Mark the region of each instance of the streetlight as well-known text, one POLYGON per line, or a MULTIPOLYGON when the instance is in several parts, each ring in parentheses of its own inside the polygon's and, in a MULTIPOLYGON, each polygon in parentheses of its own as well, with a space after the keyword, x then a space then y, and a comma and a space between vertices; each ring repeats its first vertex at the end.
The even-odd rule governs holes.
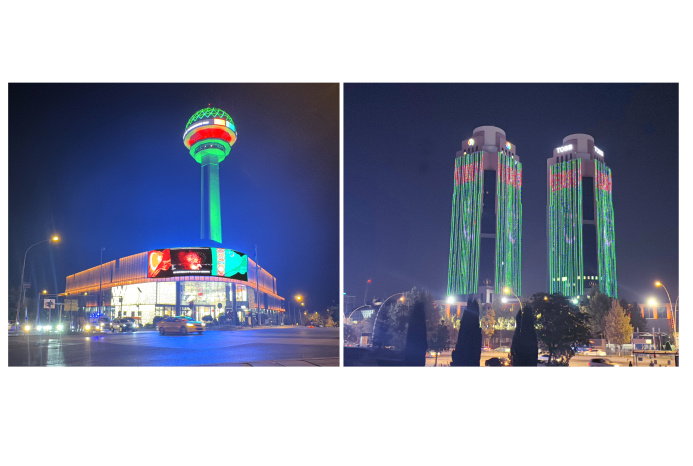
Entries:
POLYGON ((517 296, 511 288, 506 286, 506 287, 503 288, 503 293, 506 294, 512 294, 517 300, 521 308, 522 304, 520 298, 517 296))
MULTIPOLYGON (((676 348, 678 352, 679 346, 678 337, 678 333, 676 330, 676 315, 677 311, 672 305, 671 299, 668 291, 666 287, 659 281, 655 281, 655 286, 664 288, 669 300, 670 306, 671 311, 672 309, 673 317, 673 328, 675 340, 676 348)), ((678 302, 678 296, 677 298, 677 304, 678 302)))
POLYGON ((58 242, 60 238, 56 234, 54 236, 46 240, 41 241, 33 244, 27 248, 25 252, 22 270, 21 281, 20 281, 22 289, 21 297, 18 299, 16 319, 16 331, 19 332, 19 315, 20 309, 24 296, 24 275, 26 259, 28 251, 33 247, 39 244, 50 242, 58 242))
MULTIPOLYGON (((297 299, 295 300, 300 303, 303 299, 302 295, 297 295, 293 298, 297 299)), ((294 310, 294 323, 298 323, 296 318, 297 316, 297 312, 298 312, 300 316, 300 311, 299 313, 295 307, 294 310)), ((301 319, 301 325, 302 323, 302 317, 301 319)))

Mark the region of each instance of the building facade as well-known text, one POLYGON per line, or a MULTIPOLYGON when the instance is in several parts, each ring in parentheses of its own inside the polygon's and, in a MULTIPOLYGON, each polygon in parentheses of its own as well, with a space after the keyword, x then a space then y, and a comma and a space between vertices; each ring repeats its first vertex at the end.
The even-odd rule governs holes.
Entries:
POLYGON ((144 252, 115 260, 66 277, 66 290, 63 296, 64 310, 68 312, 83 312, 92 319, 103 314, 110 318, 121 317, 136 317, 143 324, 152 323, 155 316, 187 315, 199 320, 206 316, 215 318, 223 312, 237 325, 256 323, 282 323, 285 299, 277 295, 277 279, 245 255, 228 249, 191 247, 164 249, 144 252), (238 263, 233 263, 234 256, 238 259, 238 263))
POLYGON ((522 167, 514 144, 508 142, 504 131, 494 126, 482 126, 474 129, 472 137, 462 143, 462 148, 456 155, 455 164, 447 296, 464 296, 479 293, 480 285, 492 286, 496 294, 502 293, 504 287, 510 287, 517 295, 521 294, 522 189, 522 167))
POLYGON ((585 295, 587 289, 598 287, 601 292, 613 298, 618 298, 617 286, 612 179, 611 169, 604 163, 604 153, 595 144, 592 136, 585 134, 573 134, 564 138, 562 146, 554 149, 552 157, 547 160, 547 236, 548 258, 548 288, 551 293, 559 293, 571 297, 585 295))

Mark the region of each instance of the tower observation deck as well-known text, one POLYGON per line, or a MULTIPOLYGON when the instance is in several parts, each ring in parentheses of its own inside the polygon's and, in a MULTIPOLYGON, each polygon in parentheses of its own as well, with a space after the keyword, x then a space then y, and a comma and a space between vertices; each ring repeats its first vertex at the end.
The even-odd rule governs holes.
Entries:
POLYGON ((222 243, 219 183, 219 163, 223 161, 229 153, 237 138, 236 126, 229 114, 218 108, 209 107, 198 111, 188 120, 183 136, 184 143, 190 154, 201 166, 201 223, 200 238, 222 243))

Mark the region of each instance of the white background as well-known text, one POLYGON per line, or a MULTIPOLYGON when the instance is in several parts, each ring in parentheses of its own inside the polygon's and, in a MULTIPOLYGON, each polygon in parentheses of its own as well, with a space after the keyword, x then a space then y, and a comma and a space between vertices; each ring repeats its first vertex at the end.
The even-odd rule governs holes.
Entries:
MULTIPOLYGON (((674 370, 533 369, 529 368, 440 370, 383 368, 266 369, 213 368, 2 368, 3 458, 35 464, 59 461, 105 464, 211 464, 401 464, 640 464, 685 463, 684 452, 690 450, 691 414, 690 361, 684 356, 681 368, 674 370)), ((691 129, 690 106, 690 18, 676 2, 571 2, 569 7, 558 7, 558 2, 477 2, 464 6, 459 2, 358 1, 344 2, 148 2, 140 0, 113 2, 4 2, 2 8, 2 72, 5 82, 652 82, 680 82, 680 147, 686 148, 691 129)), ((681 282, 690 280, 690 215, 681 201, 681 282)), ((689 290, 681 296, 683 347, 687 346, 687 307, 691 299, 689 290)), ((2 87, 2 137, 7 140, 7 88, 2 87)), ((681 200, 691 199, 691 183, 681 183, 681 200)), ((691 162, 683 153, 680 172, 690 172, 691 162)), ((6 297, 6 263, 0 269, 6 297)), ((7 163, 2 164, 2 176, 7 186, 7 163)), ((7 245, 6 214, 1 234, 7 245)), ((2 190, 3 208, 7 206, 6 190, 2 190)), ((1 349, 6 362, 6 340, 1 349)))

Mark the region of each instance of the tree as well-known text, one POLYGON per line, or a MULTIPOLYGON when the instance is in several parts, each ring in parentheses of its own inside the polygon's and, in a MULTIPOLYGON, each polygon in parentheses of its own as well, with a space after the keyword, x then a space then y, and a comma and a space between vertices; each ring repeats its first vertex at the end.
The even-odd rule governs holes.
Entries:
POLYGON ((358 343, 362 333, 372 333, 373 327, 374 315, 355 324, 345 325, 344 328, 344 340, 351 343, 356 344, 358 343))
POLYGON ((589 323, 591 331, 593 335, 605 338, 606 326, 606 317, 611 308, 611 298, 597 290, 590 299, 587 305, 586 309, 589 315, 589 323))
POLYGON ((479 318, 479 303, 475 300, 468 304, 467 309, 463 312, 457 341, 455 348, 452 353, 452 366, 480 366, 481 348, 481 330, 479 318))
POLYGON ((605 332, 608 342, 619 346, 619 355, 620 353, 620 349, 623 344, 630 343, 633 331, 633 328, 629 318, 619 302, 617 300, 613 300, 610 310, 605 319, 605 332))
POLYGON ((440 352, 449 350, 451 343, 451 335, 450 328, 442 321, 440 325, 437 325, 435 331, 428 339, 428 349, 436 353, 434 366, 437 366, 437 359, 440 352))
POLYGON ((535 327, 536 323, 533 308, 529 305, 525 305, 518 313, 516 317, 516 328, 512 338, 510 357, 511 355, 511 362, 513 366, 537 366, 538 345, 538 341, 535 327))
POLYGON ((407 329, 404 353, 404 366, 425 366, 425 357, 428 345, 426 326, 425 303, 424 299, 418 299, 412 304, 407 329))
POLYGON ((490 339, 495 332, 495 327, 497 323, 495 310, 492 307, 487 309, 482 318, 480 324, 483 332, 486 337, 487 341, 486 345, 490 346, 490 339))
POLYGON ((559 293, 548 295, 544 293, 538 293, 532 296, 531 304, 537 317, 537 337, 549 350, 549 362, 562 358, 567 362, 575 353, 575 348, 580 345, 586 345, 590 337, 590 329, 589 316, 588 312, 583 312, 566 297, 559 293))
POLYGON ((379 311, 375 325, 378 327, 374 329, 374 346, 376 343, 376 338, 378 346, 393 346, 400 349, 404 346, 407 330, 414 303, 422 303, 423 307, 428 339, 432 339, 434 335, 438 332, 438 328, 441 324, 440 310, 434 304, 433 296, 427 291, 414 287, 404 295, 404 300, 399 299, 389 306, 379 311))
POLYGON ((631 325, 635 331, 646 331, 647 327, 646 319, 643 317, 641 307, 636 303, 629 304, 626 300, 621 300, 621 305, 626 311, 629 317, 631 325))

